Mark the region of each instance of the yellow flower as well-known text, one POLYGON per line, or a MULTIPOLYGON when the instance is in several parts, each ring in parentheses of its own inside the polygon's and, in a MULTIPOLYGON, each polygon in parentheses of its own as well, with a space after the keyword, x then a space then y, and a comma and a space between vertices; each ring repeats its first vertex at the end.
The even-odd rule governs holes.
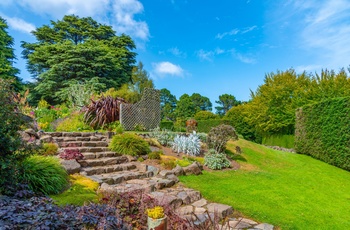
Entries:
POLYGON ((157 206, 156 207, 149 209, 147 209, 147 215, 151 218, 155 219, 159 219, 164 217, 164 211, 163 207, 157 206))

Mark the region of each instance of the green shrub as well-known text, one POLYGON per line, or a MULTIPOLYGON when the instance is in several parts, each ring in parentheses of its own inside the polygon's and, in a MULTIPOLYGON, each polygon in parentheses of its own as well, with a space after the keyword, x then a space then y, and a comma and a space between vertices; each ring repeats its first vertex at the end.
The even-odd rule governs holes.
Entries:
POLYGON ((30 189, 38 193, 42 193, 46 195, 51 194, 57 194, 63 191, 67 187, 68 183, 68 177, 67 173, 64 168, 60 164, 58 159, 54 157, 49 157, 34 155, 25 159, 22 163, 22 168, 23 172, 20 176, 23 181, 28 184, 30 189))
POLYGON ((148 154, 148 159, 159 159, 157 160, 161 159, 161 155, 164 154, 160 151, 155 151, 148 154))
POLYGON ((19 104, 13 100, 14 91, 12 90, 11 81, 0 78, 0 104, 1 102, 0 111, 0 180, 0 194, 10 194, 15 188, 17 182, 18 176, 18 164, 23 158, 27 157, 27 153, 18 151, 17 150, 21 148, 21 139, 18 130, 20 130, 21 126, 25 124, 24 117, 20 114, 15 111, 18 110, 19 104))
POLYGON ((265 137, 262 140, 262 144, 269 146, 278 146, 291 149, 292 148, 294 148, 294 135, 273 135, 265 137))
POLYGON ((66 205, 70 204, 75 205, 82 206, 87 203, 93 202, 94 203, 98 203, 97 188, 98 190, 99 185, 98 183, 90 179, 79 174, 74 174, 69 176, 70 184, 71 182, 71 187, 63 192, 57 195, 50 195, 50 197, 54 200, 56 204, 61 205, 66 205))
POLYGON ((161 121, 159 127, 161 130, 167 129, 165 130, 173 130, 174 128, 174 123, 171 121, 161 121))
POLYGON ((295 144, 295 150, 299 153, 309 155, 325 162, 350 171, 350 121, 349 117, 350 111, 350 97, 344 98, 337 98, 320 102, 320 103, 305 106, 297 110, 296 117, 295 144))
POLYGON ((134 131, 143 132, 147 130, 145 126, 142 124, 135 124, 133 128, 134 131))
POLYGON ((205 120, 220 119, 220 116, 211 112, 212 111, 201 111, 197 112, 194 116, 194 119, 198 120, 197 121, 201 120, 205 120))
POLYGON ((88 131, 93 131, 93 129, 88 125, 84 123, 83 114, 79 113, 80 112, 75 112, 70 115, 70 116, 66 118, 57 125, 56 130, 56 131, 63 132, 88 131))
POLYGON ((258 134, 254 126, 250 124, 247 120, 247 115, 249 107, 244 105, 242 105, 234 106, 228 111, 224 117, 225 120, 230 120, 232 125, 235 129, 238 134, 242 135, 244 139, 258 143, 262 143, 262 138, 260 134, 258 134))
POLYGON ((221 170, 221 169, 230 167, 230 161, 227 159, 225 154, 223 153, 216 153, 215 150, 210 150, 206 155, 205 153, 204 162, 205 162, 204 165, 205 165, 209 168, 215 170, 221 170))
POLYGON ((140 156, 141 157, 138 157, 137 161, 142 162, 144 161, 144 158, 140 156))
POLYGON ((43 145, 41 154, 45 156, 57 155, 55 154, 58 152, 58 148, 57 144, 53 143, 44 143, 43 145))
POLYGON ((233 140, 238 140, 238 137, 233 127, 229 125, 219 125, 219 126, 212 128, 208 134, 207 139, 208 148, 213 149, 218 153, 221 153, 225 151, 226 145, 226 144, 230 139, 233 140))
POLYGON ((120 154, 129 155, 134 156, 145 155, 151 152, 149 145, 144 139, 134 134, 130 133, 126 133, 122 134, 114 135, 109 145, 109 147, 111 150, 120 154))
POLYGON ((231 120, 217 119, 211 119, 209 120, 198 120, 197 123, 197 132, 205 133, 209 133, 209 132, 211 129, 212 128, 222 124, 231 125, 232 127, 233 123, 231 120))

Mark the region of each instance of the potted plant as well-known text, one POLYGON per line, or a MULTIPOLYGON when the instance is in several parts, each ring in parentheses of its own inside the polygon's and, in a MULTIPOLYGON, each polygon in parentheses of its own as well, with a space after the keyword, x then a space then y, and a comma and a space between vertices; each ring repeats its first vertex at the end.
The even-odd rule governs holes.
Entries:
POLYGON ((147 209, 148 221, 148 230, 166 230, 167 228, 167 217, 164 213, 164 211, 163 207, 157 206, 153 207, 155 208, 147 209))

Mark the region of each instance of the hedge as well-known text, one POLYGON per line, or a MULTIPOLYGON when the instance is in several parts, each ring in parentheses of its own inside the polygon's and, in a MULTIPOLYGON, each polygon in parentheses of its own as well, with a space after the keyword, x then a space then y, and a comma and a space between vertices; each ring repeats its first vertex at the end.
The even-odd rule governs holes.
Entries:
POLYGON ((350 97, 345 98, 336 98, 331 100, 323 101, 319 103, 305 106, 296 110, 296 115, 295 146, 297 153, 305 154, 321 160, 325 162, 350 171, 350 97))
POLYGON ((159 126, 162 131, 164 129, 172 131, 174 128, 174 123, 171 121, 161 121, 160 124, 160 126, 159 126))
POLYGON ((206 133, 208 133, 211 129, 212 128, 222 124, 230 125, 233 126, 233 122, 231 120, 217 119, 212 119, 208 120, 198 120, 197 123, 198 124, 197 128, 197 132, 206 133))
POLYGON ((294 135, 273 135, 269 136, 263 137, 262 142, 262 144, 270 146, 277 146, 291 149, 294 148, 294 135))

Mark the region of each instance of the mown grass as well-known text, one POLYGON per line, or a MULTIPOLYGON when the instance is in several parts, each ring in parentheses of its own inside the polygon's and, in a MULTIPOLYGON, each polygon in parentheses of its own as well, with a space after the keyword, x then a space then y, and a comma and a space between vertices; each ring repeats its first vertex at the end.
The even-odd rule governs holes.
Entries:
POLYGON ((56 195, 51 195, 50 197, 54 200, 56 204, 61 205, 65 205, 69 204, 81 206, 88 202, 92 202, 97 203, 98 201, 97 188, 98 190, 99 185, 97 182, 93 181, 90 179, 78 174, 74 174, 69 176, 71 184, 70 188, 63 192, 63 193, 56 195))
POLYGON ((213 201, 230 205, 245 216, 261 222, 267 222, 284 229, 350 229, 350 172, 335 167, 307 156, 273 150, 244 140, 230 142, 228 148, 234 153, 235 145, 239 145, 244 153, 236 159, 241 165, 241 169, 237 171, 221 171, 209 172, 205 171, 199 176, 184 176, 179 179, 187 186, 199 190, 206 199, 213 201))

